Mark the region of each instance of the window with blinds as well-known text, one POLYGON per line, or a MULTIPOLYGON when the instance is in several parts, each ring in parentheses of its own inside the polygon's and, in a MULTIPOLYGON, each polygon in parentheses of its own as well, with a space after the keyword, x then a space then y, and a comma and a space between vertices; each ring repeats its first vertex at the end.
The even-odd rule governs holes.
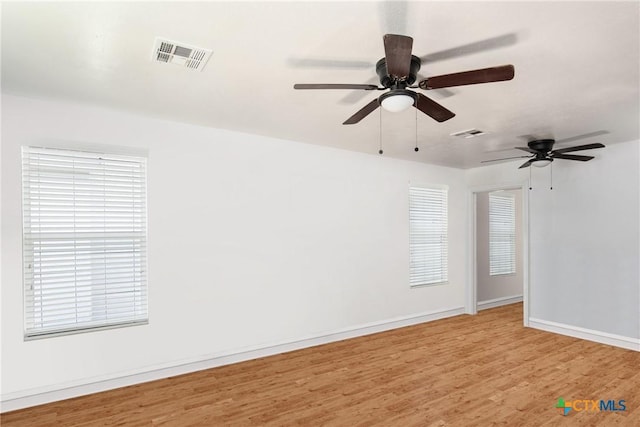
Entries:
POLYGON ((32 147, 22 147, 24 300, 25 306, 25 339, 147 322, 147 286, 146 259, 147 247, 146 158, 32 147))
POLYGON ((410 286, 420 286, 448 282, 448 239, 447 235, 448 221, 448 200, 446 188, 421 187, 411 186, 409 190, 410 244, 410 286))
POLYGON ((489 250, 490 276, 516 273, 516 245, 515 224, 516 220, 515 215, 515 198, 513 194, 500 192, 489 194, 489 250))

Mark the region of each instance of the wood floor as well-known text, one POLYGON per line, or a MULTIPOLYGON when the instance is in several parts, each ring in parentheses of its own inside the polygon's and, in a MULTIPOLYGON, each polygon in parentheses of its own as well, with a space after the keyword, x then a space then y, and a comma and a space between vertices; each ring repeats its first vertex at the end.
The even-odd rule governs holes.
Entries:
POLYGON ((4 427, 31 426, 249 426, 253 425, 406 426, 607 426, 611 425, 640 426, 640 353, 521 327, 522 304, 482 311, 478 316, 461 316, 167 379, 3 414, 0 423, 4 427), (555 406, 559 397, 569 400, 625 399, 627 411, 622 412, 570 411, 566 417, 555 406))

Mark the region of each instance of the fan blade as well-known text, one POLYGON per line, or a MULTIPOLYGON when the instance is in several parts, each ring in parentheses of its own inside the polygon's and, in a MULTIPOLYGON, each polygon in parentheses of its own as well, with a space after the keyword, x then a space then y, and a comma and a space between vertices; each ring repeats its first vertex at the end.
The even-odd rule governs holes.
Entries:
POLYGON ((496 159, 486 160, 479 162, 482 163, 486 163, 500 161, 515 159, 525 158, 529 158, 531 156, 514 156, 516 157, 511 157, 496 159))
POLYGON ((592 137, 605 135, 609 133, 608 131, 604 130, 599 130, 601 131, 596 131, 571 137, 566 138, 558 140, 556 140, 555 144, 568 143, 573 142, 578 140, 592 137))
POLYGON ((556 153, 552 153, 552 158, 557 159, 575 160, 578 161, 588 161, 594 158, 593 156, 576 155, 566 154, 557 154, 557 151, 556 153))
POLYGON ((531 165, 535 160, 535 158, 530 160, 529 160, 520 166, 519 169, 524 168, 532 166, 531 165))
POLYGON ((514 76, 514 65, 503 65, 505 66, 492 67, 488 68, 431 77, 420 81, 419 87, 426 90, 457 86, 512 80, 514 76))
POLYGON ((570 152, 585 150, 600 148, 606 147, 602 144, 598 143, 592 143, 594 144, 589 144, 578 146, 563 148, 556 150, 552 151, 551 155, 552 154, 560 154, 570 152))
MULTIPOLYGON (((362 102, 369 94, 367 90, 354 90, 352 91, 348 91, 338 102, 342 104, 346 104, 353 105, 362 102)), ((372 77, 363 84, 374 85, 379 81, 377 77, 372 77)))
POLYGON ((375 85, 363 84, 294 84, 294 89, 350 89, 357 90, 355 89, 366 90, 376 90, 379 88, 375 85))
POLYGON ((287 59, 287 65, 297 68, 323 68, 346 69, 370 69, 376 66, 375 64, 368 61, 332 59, 312 58, 303 58, 293 57, 287 59))
POLYGON ((408 2, 406 1, 383 1, 378 3, 378 12, 382 33, 406 34, 408 10, 408 2))
POLYGON ((400 78, 408 76, 410 71, 412 46, 413 40, 411 37, 392 34, 386 34, 383 38, 384 43, 387 73, 391 76, 395 76, 400 78))
POLYGON ((449 59, 457 57, 489 50, 513 45, 518 41, 518 36, 514 33, 509 33, 503 35, 463 45, 422 56, 420 58, 423 64, 428 62, 432 62, 449 59))
POLYGON ((513 148, 521 150, 526 151, 533 154, 537 154, 538 152, 530 148, 526 147, 515 147, 513 148))
POLYGON ((369 103, 353 115, 343 123, 344 125, 353 124, 360 122, 361 120, 379 107, 378 99, 376 98, 369 103))
POLYGON ((417 92, 417 104, 415 107, 424 113, 428 115, 434 119, 439 122, 443 122, 452 118, 456 115, 455 114, 436 102, 425 96, 417 92))
MULTIPOLYGON (((430 95, 436 99, 440 99, 447 98, 453 96, 457 94, 457 90, 450 90, 446 88, 441 88, 433 91, 430 95)), ((420 74, 416 74, 417 82, 418 82, 427 78, 426 76, 421 76, 420 74)), ((409 89, 415 89, 419 88, 418 84, 406 87, 409 89)))

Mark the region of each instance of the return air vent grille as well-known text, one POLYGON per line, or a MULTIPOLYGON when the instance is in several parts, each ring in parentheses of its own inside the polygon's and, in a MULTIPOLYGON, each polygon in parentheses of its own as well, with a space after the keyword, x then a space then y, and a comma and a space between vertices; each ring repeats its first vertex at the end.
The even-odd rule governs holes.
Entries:
POLYGON ((483 135, 486 132, 476 129, 469 129, 467 130, 461 131, 450 134, 450 136, 464 138, 471 138, 483 135))
POLYGON ((202 70, 212 54, 212 50, 197 47, 183 43, 169 40, 157 37, 154 46, 152 54, 152 60, 156 62, 168 63, 177 65, 194 70, 202 70))

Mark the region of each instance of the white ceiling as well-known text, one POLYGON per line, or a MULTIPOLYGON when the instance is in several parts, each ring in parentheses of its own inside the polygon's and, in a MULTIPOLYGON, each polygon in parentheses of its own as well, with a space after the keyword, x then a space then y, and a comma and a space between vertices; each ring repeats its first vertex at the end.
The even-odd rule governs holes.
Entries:
POLYGON ((214 2, 2 3, 2 92, 86 102, 178 121, 377 154, 382 119, 382 139, 385 155, 462 168, 479 166, 481 160, 523 154, 509 147, 526 144, 523 135, 564 138, 601 131, 609 133, 565 145, 599 142, 609 144, 638 139, 640 107, 639 2, 474 2, 214 2), (457 114, 442 124, 419 112, 417 119, 419 153, 413 151, 416 135, 416 109, 394 113, 376 111, 356 125, 346 126, 341 123, 380 93, 330 90, 294 91, 293 83, 376 83, 374 65, 384 54, 382 35, 388 32, 413 36, 413 54, 420 56, 507 34, 515 42, 507 46, 423 64, 420 73, 422 77, 513 63, 516 71, 512 81, 423 92, 457 114), (213 50, 213 56, 202 73, 151 61, 151 51, 156 35, 213 50), (471 128, 483 129, 488 134, 470 139, 452 138, 451 133, 471 128))

